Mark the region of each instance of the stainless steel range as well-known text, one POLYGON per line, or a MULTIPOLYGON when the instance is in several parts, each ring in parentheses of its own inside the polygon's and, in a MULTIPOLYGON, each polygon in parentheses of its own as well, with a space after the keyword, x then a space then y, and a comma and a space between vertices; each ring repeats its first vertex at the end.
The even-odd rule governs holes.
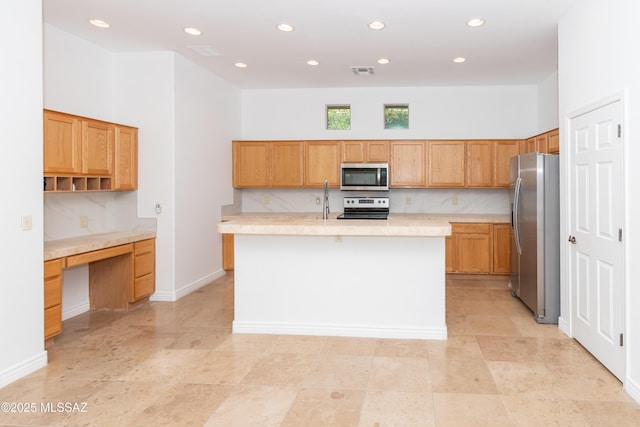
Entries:
POLYGON ((339 215, 337 219, 371 219, 386 220, 389 213, 389 197, 345 197, 343 203, 344 209, 344 213, 339 215))

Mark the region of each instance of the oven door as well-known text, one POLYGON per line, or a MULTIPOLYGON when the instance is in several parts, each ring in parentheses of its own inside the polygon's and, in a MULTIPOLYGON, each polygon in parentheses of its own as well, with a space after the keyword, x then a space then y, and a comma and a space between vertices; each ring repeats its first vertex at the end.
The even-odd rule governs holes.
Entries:
POLYGON ((341 163, 340 184, 340 190, 346 190, 369 191, 388 191, 388 164, 365 164, 341 163))

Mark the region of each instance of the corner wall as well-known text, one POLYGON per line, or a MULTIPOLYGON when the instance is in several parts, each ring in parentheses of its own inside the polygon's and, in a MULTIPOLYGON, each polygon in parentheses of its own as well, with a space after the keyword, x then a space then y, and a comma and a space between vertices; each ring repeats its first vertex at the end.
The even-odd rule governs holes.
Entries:
POLYGON ((0 270, 3 276, 0 282, 0 341, 0 388, 46 365, 47 359, 44 347, 44 330, 43 249, 42 130, 42 5, 40 0, 24 0, 0 5, 0 40, 12 42, 3 43, 2 62, 0 69, 0 108, 2 115, 0 126, 3 152, 0 158, 0 189, 3 199, 0 215, 0 270), (27 215, 31 216, 31 230, 23 231, 21 227, 21 218, 27 215))
MULTIPOLYGON (((559 22, 559 111, 561 127, 565 125, 569 113, 624 91, 626 99, 623 135, 624 142, 625 220, 624 226, 625 246, 626 327, 625 338, 627 349, 627 368, 625 386, 630 395, 640 402, 640 312, 637 308, 640 304, 640 264, 636 261, 640 255, 640 188, 637 184, 640 180, 640 169, 634 163, 640 156, 640 59, 637 54, 637 42, 640 38, 640 28, 634 20, 640 13, 640 3, 635 0, 613 0, 606 2, 595 0, 582 0, 559 22)), ((564 272, 561 279, 562 302, 562 313, 568 313, 568 274, 564 272)), ((565 194, 568 183, 565 171, 561 180, 561 200, 566 200, 565 194)), ((561 153, 567 149, 567 135, 560 133, 561 153)), ((566 220, 561 223, 561 235, 569 235, 568 224, 566 220)), ((567 208, 565 203, 561 208, 561 217, 566 219, 567 208)), ((561 258, 567 259, 566 248, 562 247, 561 258)), ((561 164, 565 169, 569 166, 561 164)))

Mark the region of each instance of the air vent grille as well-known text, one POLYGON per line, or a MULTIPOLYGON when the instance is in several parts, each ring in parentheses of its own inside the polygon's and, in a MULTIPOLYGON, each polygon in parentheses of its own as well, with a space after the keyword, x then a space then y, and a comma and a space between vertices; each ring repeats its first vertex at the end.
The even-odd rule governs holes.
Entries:
POLYGON ((374 67, 372 66, 352 66, 351 68, 352 72, 356 75, 373 75, 374 73, 374 67))
POLYGON ((219 52, 218 52, 210 46, 188 46, 188 48, 192 50, 199 55, 205 57, 212 57, 219 56, 219 52))

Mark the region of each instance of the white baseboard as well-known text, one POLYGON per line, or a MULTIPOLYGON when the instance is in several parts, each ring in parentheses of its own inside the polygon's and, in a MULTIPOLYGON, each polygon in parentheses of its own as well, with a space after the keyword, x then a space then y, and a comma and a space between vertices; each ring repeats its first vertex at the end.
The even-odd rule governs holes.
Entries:
POLYGON ((636 402, 640 403, 640 384, 639 384, 628 378, 627 378, 624 384, 624 388, 625 390, 636 402))
POLYGON ((0 388, 1 388, 33 372, 47 365, 47 351, 43 351, 28 359, 8 368, 0 373, 0 388))
POLYGON ((151 301, 158 301, 173 302, 191 293, 200 288, 225 275, 225 271, 221 269, 179 289, 175 291, 157 291, 149 297, 151 301))
POLYGON ((232 327, 233 333, 277 334, 288 335, 340 336, 351 337, 382 338, 407 339, 420 339, 443 340, 447 339, 447 328, 441 328, 422 329, 414 328, 393 328, 361 326, 352 326, 321 324, 301 324, 279 323, 247 322, 242 322, 234 321, 232 327))
POLYGON ((84 313, 88 311, 90 311, 90 305, 87 301, 87 303, 79 304, 75 306, 69 308, 65 308, 62 313, 62 319, 63 321, 76 316, 84 313))

